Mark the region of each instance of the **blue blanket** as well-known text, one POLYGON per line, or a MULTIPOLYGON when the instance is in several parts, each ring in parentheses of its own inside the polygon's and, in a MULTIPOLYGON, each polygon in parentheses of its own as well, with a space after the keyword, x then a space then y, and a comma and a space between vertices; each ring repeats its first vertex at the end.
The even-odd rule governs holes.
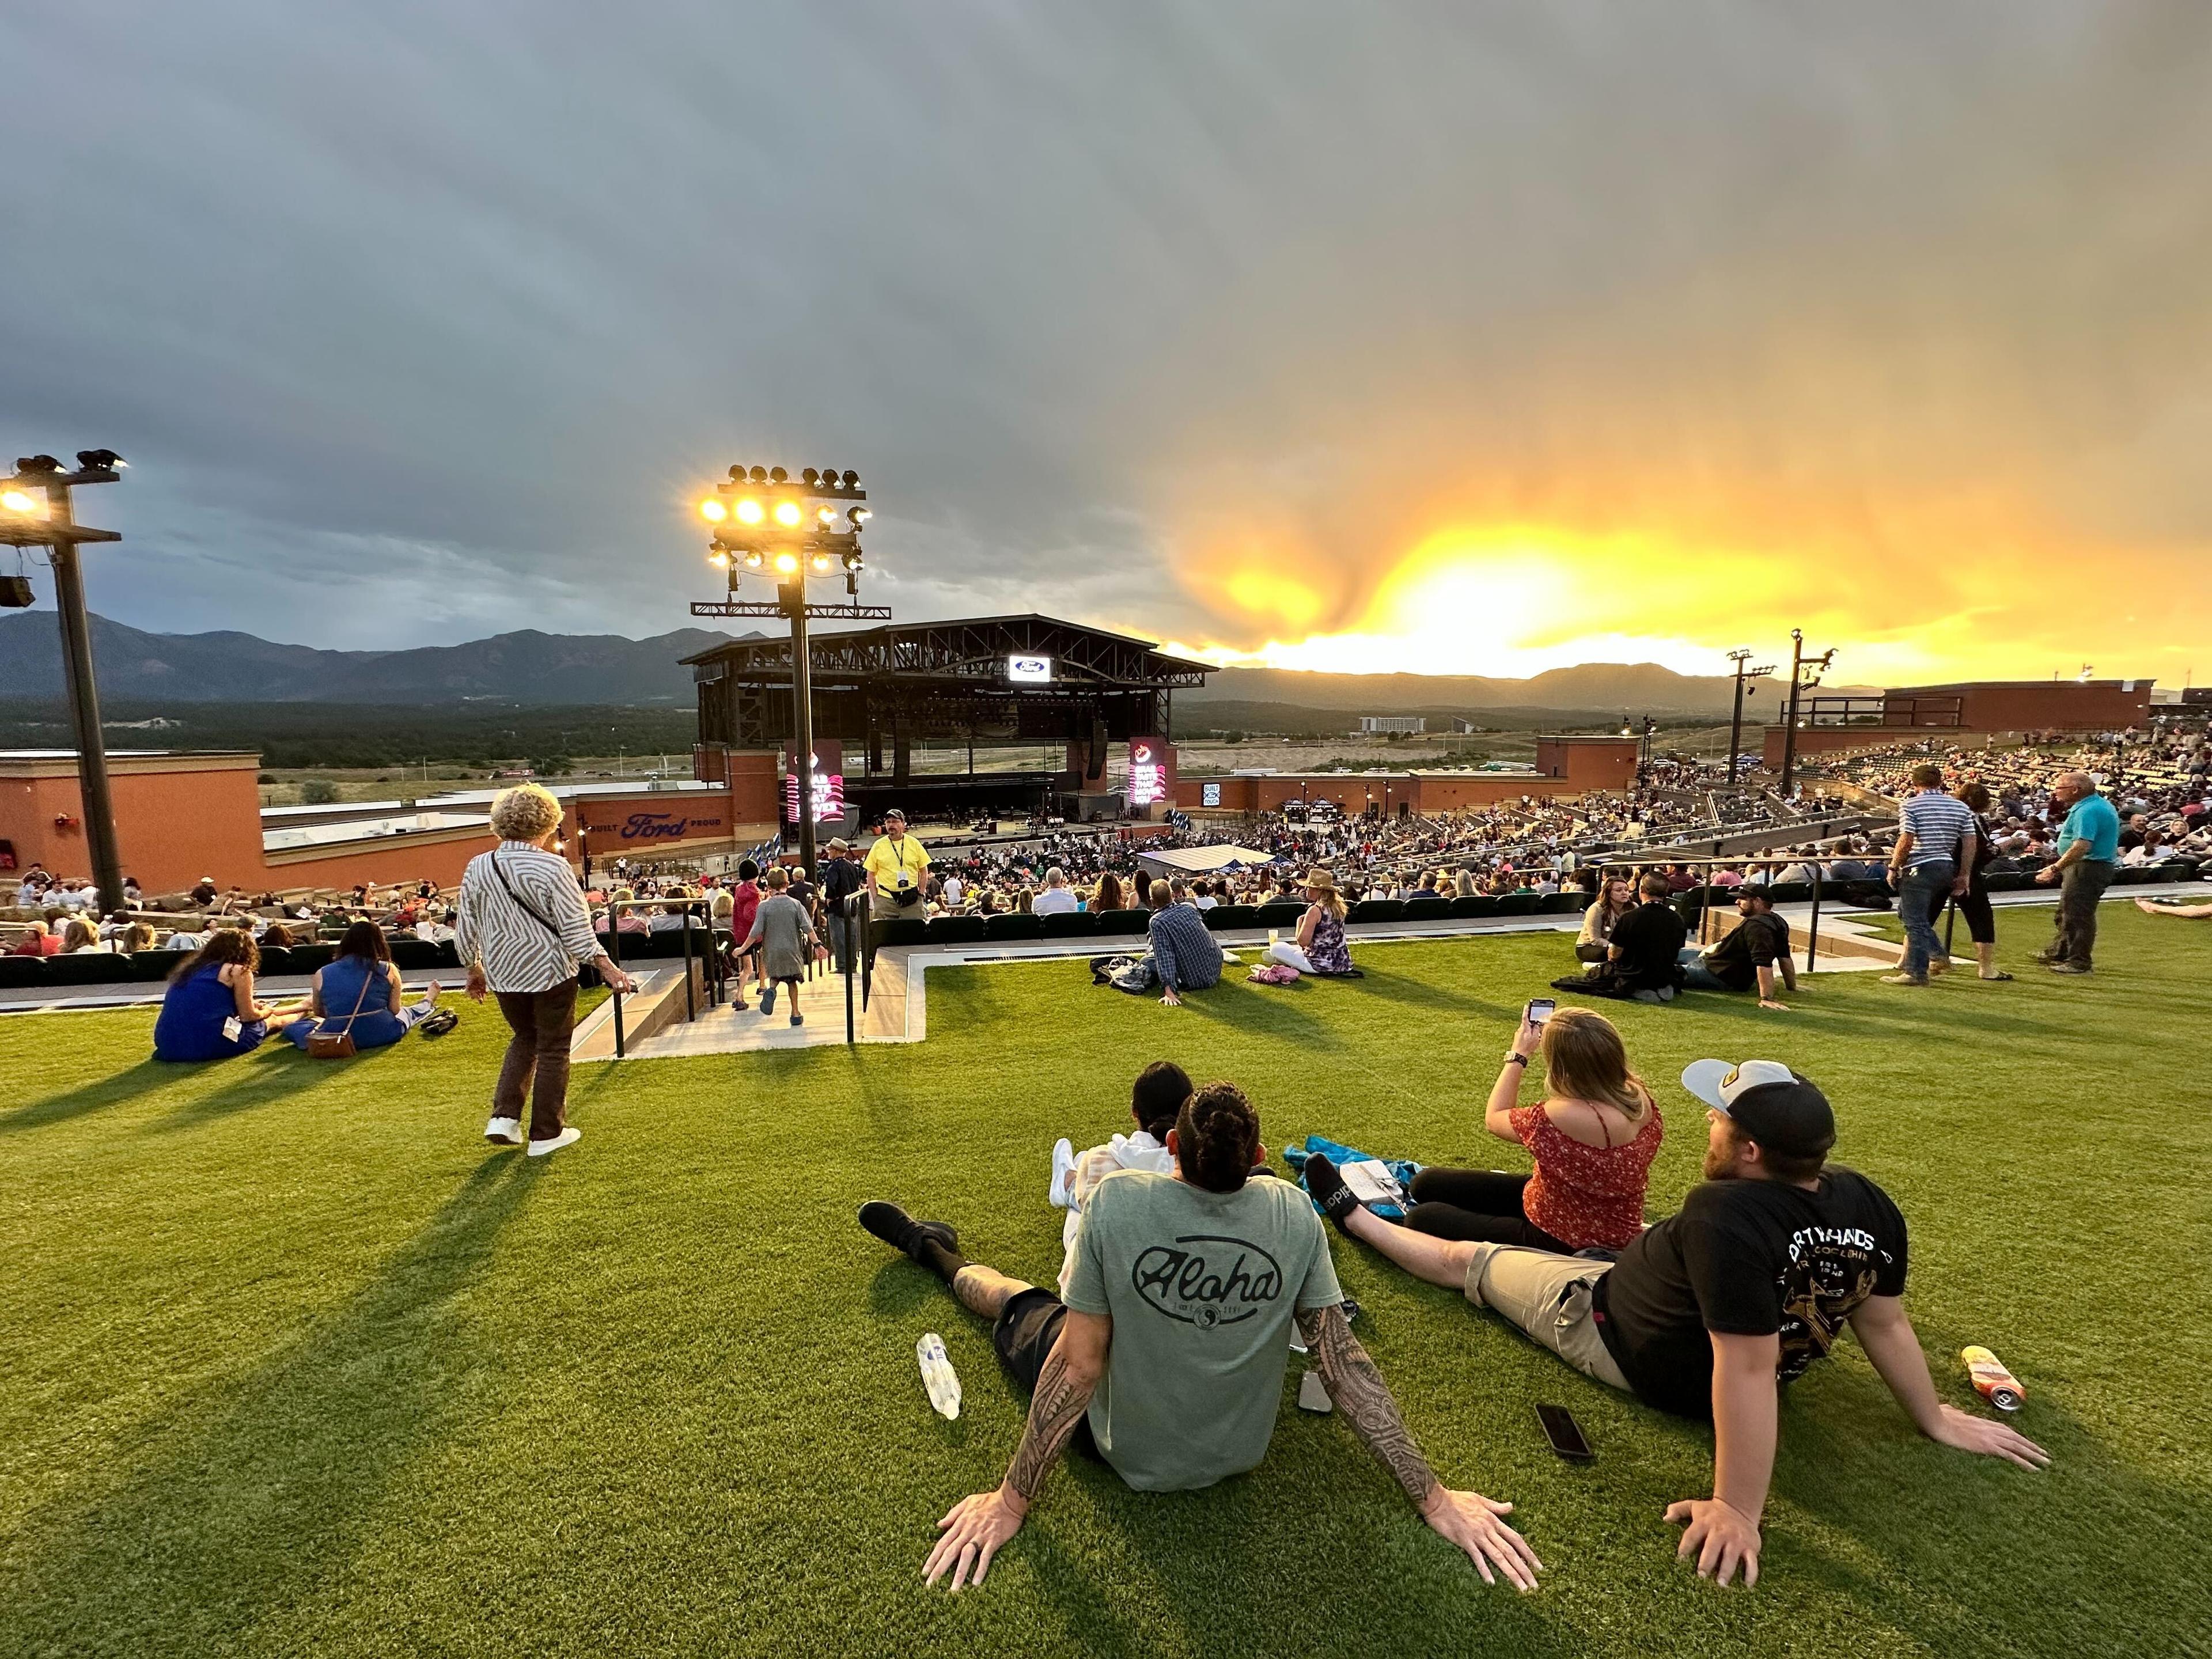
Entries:
MULTIPOLYGON (((1340 1169, 1345 1164, 1364 1161, 1371 1155, 1320 1136, 1309 1134, 1303 1142, 1286 1146, 1282 1152, 1285 1163, 1304 1190, 1304 1167, 1309 1154, 1317 1153, 1327 1158, 1340 1169)), ((1413 1180, 1423 1166, 1411 1160, 1385 1158, 1382 1160, 1402 1188, 1410 1192, 1413 1180)), ((1387 1219, 1402 1220, 1407 1212, 1398 1206, 1373 1205, 1367 1206, 1387 1219)))

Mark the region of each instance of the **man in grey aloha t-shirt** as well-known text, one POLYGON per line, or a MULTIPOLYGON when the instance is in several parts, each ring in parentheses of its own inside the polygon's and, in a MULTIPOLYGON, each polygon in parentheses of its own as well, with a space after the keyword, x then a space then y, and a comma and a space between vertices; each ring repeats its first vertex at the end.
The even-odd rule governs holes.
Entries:
POLYGON ((1467 1553, 1491 1583, 1493 1566, 1517 1588, 1532 1589, 1540 1565, 1525 1540, 1502 1519, 1512 1506, 1443 1486, 1421 1456, 1377 1370, 1350 1329, 1320 1219, 1300 1188, 1251 1171, 1264 1159, 1256 1112, 1235 1085, 1216 1082, 1189 1097, 1168 1139, 1176 1172, 1118 1171, 1099 1182, 1085 1208, 1066 1297, 963 1259, 954 1229, 878 1200, 861 1208, 862 1227, 943 1277, 969 1311, 994 1321, 994 1344, 1006 1368, 1033 1396, 1026 1426, 1009 1473, 999 1488, 967 1498, 944 1518, 924 1573, 931 1583, 950 1571, 951 1589, 983 1580, 994 1555, 1018 1529, 1051 1467, 1071 1440, 1103 1459, 1133 1489, 1162 1492, 1205 1486, 1257 1465, 1272 1437, 1294 1321, 1333 1402, 1395 1477, 1429 1525, 1467 1553))

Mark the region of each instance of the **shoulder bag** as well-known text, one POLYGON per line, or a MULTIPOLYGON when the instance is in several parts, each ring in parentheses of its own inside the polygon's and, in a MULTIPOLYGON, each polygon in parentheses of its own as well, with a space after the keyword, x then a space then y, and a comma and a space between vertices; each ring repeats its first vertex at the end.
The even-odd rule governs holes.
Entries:
POLYGON ((381 980, 374 963, 371 963, 366 972, 355 1009, 344 1019, 345 1030, 337 1032, 313 1031, 307 1037, 307 1052, 310 1057, 319 1059, 352 1058, 357 1052, 350 1026, 361 1014, 369 984, 381 980))

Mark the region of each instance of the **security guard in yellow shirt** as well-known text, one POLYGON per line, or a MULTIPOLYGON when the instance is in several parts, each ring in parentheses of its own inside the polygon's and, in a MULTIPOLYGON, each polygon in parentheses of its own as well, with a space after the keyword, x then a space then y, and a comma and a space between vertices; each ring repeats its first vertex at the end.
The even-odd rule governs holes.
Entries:
POLYGON ((884 814, 884 833, 869 848, 863 864, 868 878, 872 920, 924 919, 921 897, 930 859, 921 841, 908 835, 904 813, 895 807, 884 814))

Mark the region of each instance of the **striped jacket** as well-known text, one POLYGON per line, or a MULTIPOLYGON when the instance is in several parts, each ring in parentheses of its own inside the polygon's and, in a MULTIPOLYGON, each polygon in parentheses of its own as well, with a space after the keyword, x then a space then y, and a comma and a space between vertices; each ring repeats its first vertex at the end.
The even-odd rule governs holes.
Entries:
POLYGON ((463 877, 454 921, 456 951, 464 968, 481 962, 493 991, 526 993, 550 989, 575 976, 577 964, 598 955, 600 950, 574 872, 563 858, 526 842, 509 841, 470 860, 463 877), (508 884, 530 909, 524 908, 508 891, 508 884))

